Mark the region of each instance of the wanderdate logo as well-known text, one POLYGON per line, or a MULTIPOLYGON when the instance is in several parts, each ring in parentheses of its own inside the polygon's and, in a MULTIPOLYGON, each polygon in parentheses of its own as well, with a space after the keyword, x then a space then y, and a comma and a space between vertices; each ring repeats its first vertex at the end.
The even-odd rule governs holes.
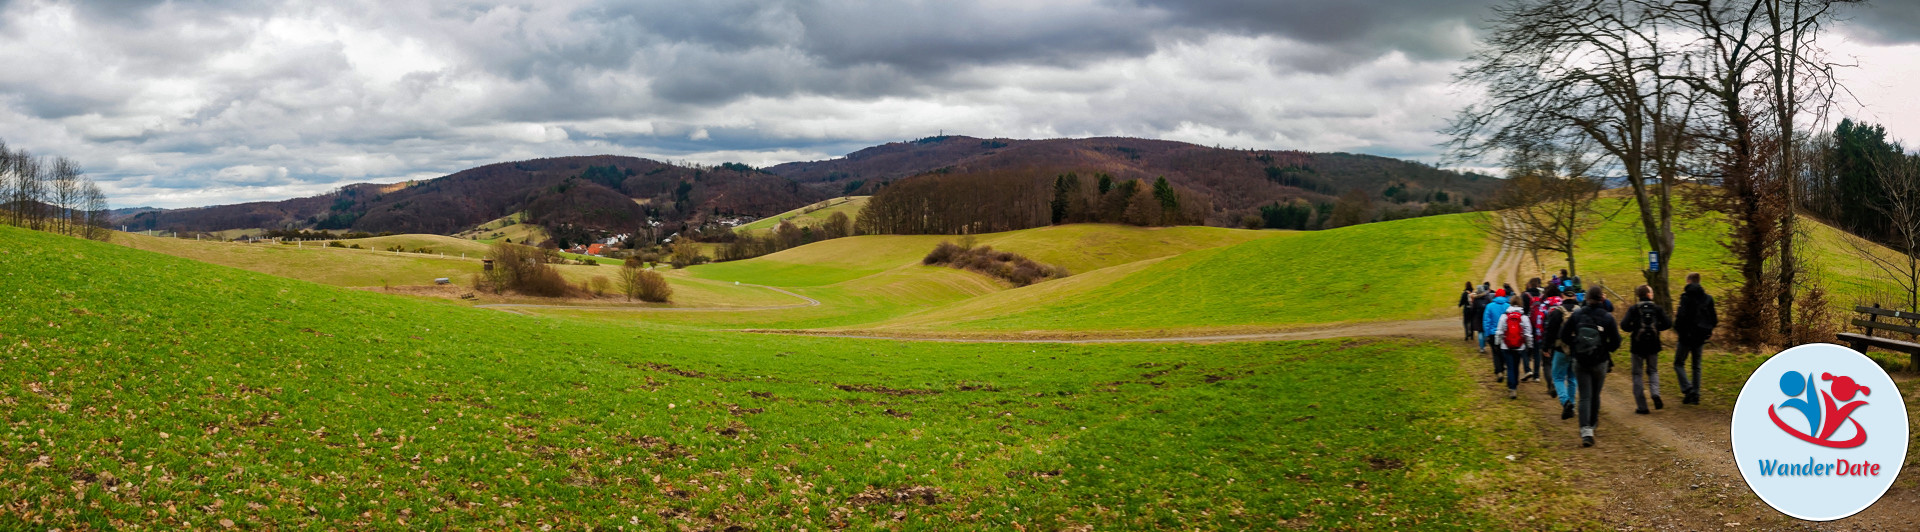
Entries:
POLYGON ((1893 483, 1906 454, 1909 434, 1904 402, 1890 377, 1873 360, 1848 348, 1830 344, 1809 344, 1788 349, 1770 358, 1751 375, 1740 393, 1732 417, 1732 444, 1736 462, 1747 484, 1762 500, 1788 516, 1811 521, 1828 521, 1848 517, 1874 504, 1893 483))

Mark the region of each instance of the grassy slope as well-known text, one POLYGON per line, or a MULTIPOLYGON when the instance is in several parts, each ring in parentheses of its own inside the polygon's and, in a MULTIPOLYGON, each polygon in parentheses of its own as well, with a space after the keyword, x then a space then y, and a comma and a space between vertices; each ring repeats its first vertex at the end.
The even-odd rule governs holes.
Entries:
MULTIPOLYGON (((484 256, 488 251, 489 247, 488 243, 440 235, 416 234, 404 234, 379 237, 337 240, 343 246, 358 245, 365 249, 384 250, 397 245, 408 251, 425 250, 431 253, 444 254, 455 256, 463 254, 470 257, 484 256)), ((312 245, 316 243, 310 242, 306 245, 312 245)), ((321 241, 320 245, 327 244, 321 241)))
MULTIPOLYGON (((643 316, 650 321, 707 327, 800 329, 873 323, 1005 290, 1004 284, 974 273, 919 265, 920 259, 938 243, 955 237, 932 235, 877 235, 838 239, 806 245, 756 259, 692 267, 685 271, 696 277, 784 287, 823 303, 816 307, 736 313, 662 314, 643 316)), ((976 236, 977 243, 1016 252, 1079 272, 1261 238, 1285 237, 1292 233, 1200 227, 1147 228, 1107 225, 1069 225, 976 236)), ((562 314, 585 316, 589 313, 569 311, 562 314)))
POLYGON ((547 239, 548 236, 543 229, 536 225, 521 223, 512 223, 524 218, 524 213, 517 212, 485 223, 453 236, 460 239, 476 239, 483 243, 490 243, 502 239, 511 239, 513 243, 536 244, 547 239))
POLYGON ((804 227, 821 225, 836 212, 845 213, 850 219, 855 218, 868 201, 869 196, 849 196, 830 199, 750 223, 735 229, 740 232, 763 232, 773 229, 783 220, 790 220, 797 226, 804 227))
POLYGON ((1413 525, 1474 530, 1500 526, 1513 480, 1537 476, 1538 463, 1514 464, 1498 456, 1531 434, 1484 415, 1462 366, 1441 346, 1401 341, 1164 346, 964 345, 759 336, 527 317, 305 283, 109 245, 0 227, 0 352, 10 367, 0 380, 0 528, 101 528, 141 524, 158 528, 390 528, 689 527, 820 528, 872 524, 918 529, 1053 527, 1215 529, 1413 525), (890 498, 900 490, 937 496, 890 498))
POLYGON ((460 283, 477 270, 477 260, 433 255, 327 248, 323 244, 309 243, 296 246, 271 243, 245 244, 152 237, 116 232, 113 242, 124 246, 291 278, 339 286, 423 285, 441 277, 449 277, 460 283))
MULTIPOLYGON (((435 278, 447 277, 457 285, 467 286, 480 270, 478 258, 484 252, 484 245, 467 259, 451 256, 330 248, 310 242, 300 246, 265 243, 245 244, 165 238, 116 233, 113 242, 124 246, 295 279, 345 287, 430 285, 435 278)), ((788 305, 798 302, 794 298, 755 287, 736 286, 732 283, 671 274, 667 277, 675 290, 674 307, 750 307, 788 305)), ((610 266, 555 266, 571 283, 578 284, 597 276, 616 278, 617 270, 610 266)), ((389 243, 442 244, 466 242, 457 239, 427 235, 404 235, 370 239, 389 243)))
POLYGON ((1308 233, 1186 253, 1124 271, 1097 271, 1081 282, 1044 283, 909 317, 880 328, 974 331, 1090 331, 1190 329, 1426 318, 1440 315, 1452 308, 1454 292, 1432 289, 1477 276, 1475 261, 1485 247, 1484 239, 1461 215, 1379 223, 1308 233))
MULTIPOLYGON (((1589 233, 1582 239, 1579 256, 1583 278, 1604 281, 1616 292, 1631 298, 1631 288, 1645 282, 1640 271, 1646 267, 1646 245, 1631 199, 1604 199, 1597 203, 1602 212, 1609 213, 1619 210, 1620 214, 1589 233)), ((1881 272, 1856 255, 1845 242, 1845 233, 1804 216, 1800 221, 1809 243, 1807 257, 1818 271, 1821 283, 1833 294, 1829 299, 1837 307, 1851 308, 1854 303, 1892 289, 1881 272)), ((1671 280, 1676 287, 1682 285, 1687 272, 1701 272, 1709 291, 1717 298, 1738 279, 1738 272, 1729 264, 1730 254, 1718 243, 1727 233, 1727 226, 1717 215, 1706 215, 1676 220, 1676 255, 1670 265, 1671 280)), ((1562 267, 1563 257, 1542 254, 1540 272, 1549 275, 1562 267)), ((1883 247, 1868 244, 1875 252, 1892 256, 1893 252, 1883 247)))

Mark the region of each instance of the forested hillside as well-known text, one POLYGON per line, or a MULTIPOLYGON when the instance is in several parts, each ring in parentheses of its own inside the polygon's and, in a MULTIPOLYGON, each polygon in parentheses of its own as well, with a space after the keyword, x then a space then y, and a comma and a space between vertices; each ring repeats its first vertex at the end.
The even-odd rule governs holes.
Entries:
MULTIPOLYGON (((1106 174, 1117 182, 1139 179, 1149 183, 1164 176, 1171 184, 1204 198, 1209 205, 1204 223, 1222 226, 1262 225, 1275 228, 1286 217, 1270 215, 1274 209, 1290 206, 1317 211, 1317 219, 1327 219, 1340 196, 1351 191, 1368 221, 1472 209, 1474 202, 1490 195, 1500 181, 1486 176, 1438 169, 1421 163, 1367 155, 1291 151, 1223 149, 1173 141, 1130 138, 1099 138, 1028 140, 940 136, 867 148, 839 159, 781 164, 767 170, 836 194, 873 193, 890 183, 925 174, 996 175, 1008 172, 1093 175, 1106 174)), ((1319 228, 1308 224, 1294 224, 1285 228, 1319 228)))
POLYGON ((740 164, 714 167, 683 167, 641 158, 604 155, 543 159, 486 165, 427 181, 387 185, 350 185, 328 194, 291 200, 136 213, 118 222, 132 230, 209 231, 225 229, 293 227, 380 232, 450 234, 525 209, 529 222, 552 228, 567 226, 607 232, 630 232, 650 217, 676 227, 727 215, 768 216, 827 197, 812 188, 740 164))

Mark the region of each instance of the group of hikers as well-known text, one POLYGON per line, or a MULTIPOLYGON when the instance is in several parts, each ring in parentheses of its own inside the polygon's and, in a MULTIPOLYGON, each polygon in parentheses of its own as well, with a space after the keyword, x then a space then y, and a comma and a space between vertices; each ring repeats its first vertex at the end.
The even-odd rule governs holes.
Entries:
POLYGON ((1664 345, 1660 332, 1674 330, 1678 342, 1673 366, 1686 404, 1700 404, 1700 360, 1702 349, 1718 323, 1712 298, 1701 288, 1699 273, 1691 273, 1675 313, 1670 314, 1654 301, 1652 288, 1644 284, 1634 290, 1637 301, 1616 320, 1616 309, 1603 286, 1583 287, 1580 279, 1562 270, 1546 282, 1537 277, 1530 279, 1525 289, 1516 291, 1511 285, 1466 284, 1459 303, 1467 339, 1492 359, 1496 382, 1505 381, 1510 399, 1518 397, 1519 382, 1546 380, 1546 393, 1561 402, 1563 420, 1577 416, 1582 447, 1592 447, 1598 419, 1601 391, 1614 365, 1612 355, 1622 344, 1622 332, 1628 337, 1633 391, 1638 414, 1649 414, 1648 397, 1654 410, 1664 409, 1657 364, 1664 345))

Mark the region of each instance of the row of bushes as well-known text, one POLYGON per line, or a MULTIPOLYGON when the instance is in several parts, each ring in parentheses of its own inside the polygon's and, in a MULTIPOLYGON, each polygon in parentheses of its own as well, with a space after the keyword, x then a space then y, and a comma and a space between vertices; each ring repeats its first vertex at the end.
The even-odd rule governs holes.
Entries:
POLYGON ((975 272, 1005 280, 1017 287, 1068 276, 1069 272, 1058 266, 1037 262, 1015 253, 994 250, 989 246, 973 246, 969 243, 955 244, 951 242, 943 242, 922 259, 924 265, 941 265, 975 272))

